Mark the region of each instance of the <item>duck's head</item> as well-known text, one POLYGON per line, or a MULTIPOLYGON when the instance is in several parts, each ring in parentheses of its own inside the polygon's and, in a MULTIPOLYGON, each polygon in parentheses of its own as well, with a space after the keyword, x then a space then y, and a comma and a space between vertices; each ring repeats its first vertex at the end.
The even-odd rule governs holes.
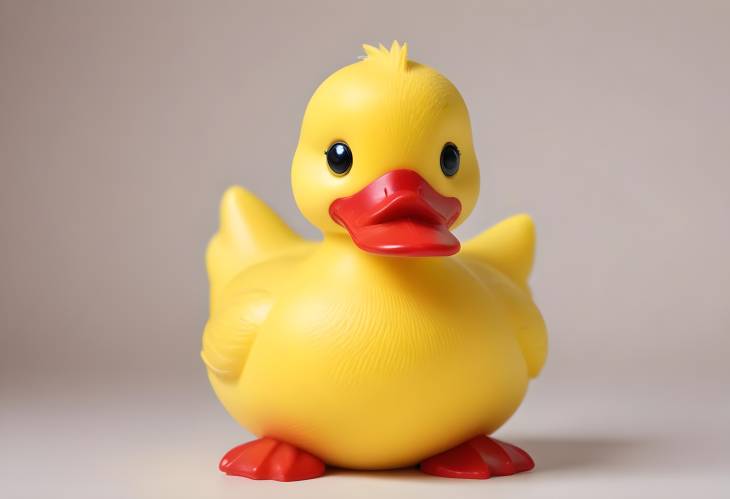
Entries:
POLYGON ((467 217, 474 207, 479 191, 479 171, 472 141, 470 121, 465 103, 454 85, 435 70, 407 59, 407 46, 394 42, 390 49, 364 46, 367 58, 339 70, 326 79, 315 92, 306 109, 292 168, 292 185, 297 204, 307 219, 327 236, 349 236, 360 249, 371 253, 407 256, 444 256, 456 253, 460 247, 458 239, 450 231, 467 217))

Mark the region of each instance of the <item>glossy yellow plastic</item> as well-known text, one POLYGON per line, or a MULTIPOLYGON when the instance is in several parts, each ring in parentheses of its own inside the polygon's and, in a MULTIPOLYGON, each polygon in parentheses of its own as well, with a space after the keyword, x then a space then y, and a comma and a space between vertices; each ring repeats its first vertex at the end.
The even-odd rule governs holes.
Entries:
POLYGON ((395 257, 372 254, 357 248, 345 230, 331 219, 328 208, 335 199, 351 195, 391 169, 406 168, 416 171, 443 195, 456 197, 463 204, 459 224, 473 208, 478 195, 479 175, 466 106, 456 88, 434 69, 407 60, 406 47, 395 44, 390 51, 366 46, 367 58, 333 73, 316 91, 307 108, 292 168, 292 186, 300 211, 324 233, 323 242, 305 241, 289 229, 263 202, 241 187, 232 187, 222 196, 220 229, 210 243, 206 257, 211 286, 211 315, 204 333, 202 354, 214 391, 227 410, 244 427, 258 436, 271 436, 308 451, 329 464, 348 468, 375 469, 409 466, 480 434, 491 434, 511 416, 524 397, 529 378, 538 375, 546 357, 546 329, 526 283, 532 264, 535 241, 533 222, 526 214, 511 217, 462 245, 460 253, 449 257, 395 257), (337 176, 328 171, 323 152, 333 141, 345 138, 352 147, 356 159, 349 175, 337 176), (459 174, 447 179, 438 168, 439 151, 446 141, 458 143, 462 156, 459 174))

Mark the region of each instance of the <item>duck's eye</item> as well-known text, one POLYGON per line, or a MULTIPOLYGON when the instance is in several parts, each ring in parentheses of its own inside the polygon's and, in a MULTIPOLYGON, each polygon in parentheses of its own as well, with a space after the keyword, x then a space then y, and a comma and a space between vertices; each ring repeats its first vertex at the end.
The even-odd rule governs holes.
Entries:
POLYGON ((348 173, 352 165, 353 161, 352 151, 345 142, 334 142, 325 153, 326 154, 327 162, 331 171, 337 175, 344 175, 348 173))
POLYGON ((458 149, 453 143, 448 143, 444 145, 441 153, 440 160, 441 169, 445 176, 450 177, 456 174, 459 170, 460 158, 460 154, 458 149))

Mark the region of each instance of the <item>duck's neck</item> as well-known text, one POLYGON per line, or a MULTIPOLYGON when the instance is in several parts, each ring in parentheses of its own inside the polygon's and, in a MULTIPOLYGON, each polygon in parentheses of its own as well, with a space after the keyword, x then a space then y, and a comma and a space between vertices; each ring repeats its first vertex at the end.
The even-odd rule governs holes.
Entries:
POLYGON ((395 270, 402 273, 406 268, 414 271, 425 266, 437 266, 449 259, 445 257, 413 257, 381 255, 367 252, 357 247, 348 234, 333 234, 324 234, 323 242, 319 252, 321 257, 329 258, 333 263, 347 261, 372 268, 377 268, 383 270, 395 270))
POLYGON ((356 246, 349 235, 345 233, 323 233, 323 242, 328 245, 342 249, 352 248, 356 248, 356 246))

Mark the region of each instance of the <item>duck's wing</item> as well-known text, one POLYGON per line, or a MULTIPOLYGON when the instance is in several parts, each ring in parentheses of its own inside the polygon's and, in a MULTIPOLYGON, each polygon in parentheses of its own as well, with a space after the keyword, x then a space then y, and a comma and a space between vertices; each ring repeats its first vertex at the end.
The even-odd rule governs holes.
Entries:
POLYGON ((496 290, 505 307, 525 360, 529 377, 536 377, 544 365, 547 353, 547 333, 543 318, 531 298, 527 282, 533 263, 535 248, 535 229, 532 219, 527 215, 516 215, 501 222, 464 244, 461 255, 470 266, 482 279, 496 290), (495 268, 500 274, 494 273, 495 268))
POLYGON ((223 290, 228 283, 245 268, 295 246, 308 243, 286 225, 277 214, 262 201, 245 189, 239 186, 229 188, 223 195, 220 205, 220 225, 218 233, 211 239, 207 249, 206 260, 211 290, 211 311, 215 310, 222 298, 223 290))
POLYGON ((271 291, 258 286, 252 289, 248 275, 241 272, 253 265, 304 245, 311 244, 303 239, 287 226, 279 216, 262 201, 242 187, 234 186, 225 191, 220 204, 220 227, 207 247, 206 260, 210 283, 210 317, 204 331, 201 357, 210 372, 223 380, 236 380, 242 371, 259 327, 267 315, 273 302, 271 291))
POLYGON ((462 247, 462 253, 466 256, 487 264, 503 273, 522 289, 528 290, 527 281, 532 268, 535 250, 535 229, 534 224, 530 216, 525 214, 519 214, 506 219, 488 229, 479 235, 468 241, 462 247))
POLYGON ((203 335, 201 357, 208 370, 221 379, 227 381, 238 379, 242 371, 255 338, 259 326, 267 316, 272 304, 271 294, 261 290, 251 290, 244 292, 227 294, 224 303, 219 306, 219 311, 210 317, 206 325, 203 335))

